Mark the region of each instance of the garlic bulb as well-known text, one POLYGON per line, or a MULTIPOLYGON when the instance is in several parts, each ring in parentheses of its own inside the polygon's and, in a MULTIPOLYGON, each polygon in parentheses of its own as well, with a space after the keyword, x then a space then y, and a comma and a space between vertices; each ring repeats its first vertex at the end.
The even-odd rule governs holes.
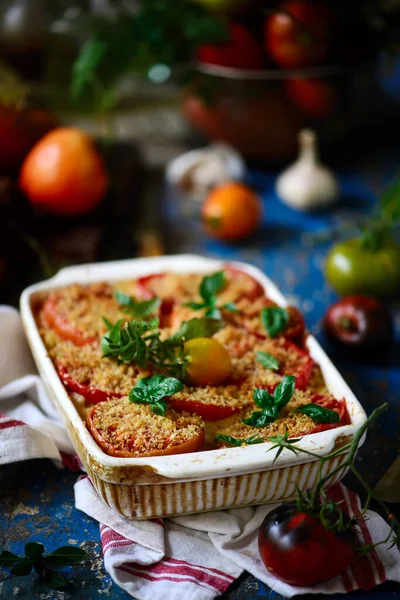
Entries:
POLYGON ((302 130, 299 134, 299 140, 300 150, 298 159, 280 174, 276 183, 276 192, 283 202, 294 208, 302 211, 323 209, 337 201, 340 191, 337 179, 331 170, 319 162, 317 154, 316 134, 310 130, 302 130))

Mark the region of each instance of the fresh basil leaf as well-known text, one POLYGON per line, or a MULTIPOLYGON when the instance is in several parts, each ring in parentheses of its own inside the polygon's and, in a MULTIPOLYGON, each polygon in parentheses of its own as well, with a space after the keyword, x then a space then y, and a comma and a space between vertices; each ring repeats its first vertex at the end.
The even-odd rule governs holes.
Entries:
POLYGON ((268 391, 262 388, 256 388, 253 392, 253 397, 254 401, 260 408, 264 409, 264 408, 273 404, 273 398, 268 391))
POLYGON ((19 560, 18 556, 8 551, 3 550, 0 554, 0 566, 5 567, 10 566, 14 564, 19 560))
POLYGON ((272 355, 266 352, 261 352, 261 351, 256 353, 256 357, 259 363, 263 365, 265 367, 272 370, 278 370, 280 365, 278 360, 272 355))
POLYGON ((183 385, 178 379, 161 375, 155 375, 155 376, 144 378, 139 380, 135 387, 130 390, 129 395, 129 401, 137 403, 149 403, 151 410, 157 414, 164 416, 167 408, 167 403, 162 401, 165 397, 169 397, 183 389, 183 385))
POLYGON ((24 557, 17 560, 19 561, 14 563, 11 569, 11 573, 15 575, 19 575, 22 576, 27 575, 31 573, 33 564, 32 563, 32 559, 28 557, 24 557))
POLYGON ((184 321, 177 332, 168 339, 170 342, 179 344, 182 340, 186 341, 201 337, 210 337, 219 331, 223 327, 223 323, 216 319, 206 317, 201 319, 194 318, 188 321, 184 321))
POLYGON ((220 309, 216 306, 213 305, 208 308, 205 313, 205 316, 215 320, 217 320, 221 319, 221 313, 220 309))
POLYGON ((228 435, 220 434, 215 435, 215 441, 222 441, 231 445, 238 447, 244 445, 242 444, 251 445, 256 444, 264 442, 264 437, 261 437, 256 434, 246 439, 242 439, 236 438, 228 435))
POLYGON ((270 338, 273 338, 277 336, 283 331, 285 330, 289 323, 289 314, 287 310, 283 308, 279 307, 274 307, 270 306, 262 309, 261 314, 261 319, 262 323, 270 338))
POLYGON ((229 302, 229 303, 224 304, 222 308, 231 312, 233 312, 238 313, 239 311, 233 302, 229 302))
POLYGON ((274 404, 281 409, 286 406, 293 396, 295 390, 295 386, 296 378, 293 376, 284 376, 282 380, 279 385, 275 388, 274 393, 274 404))
POLYGON ((69 566, 78 564, 84 561, 87 557, 87 553, 82 549, 69 546, 62 546, 51 553, 44 556, 44 562, 46 567, 55 568, 61 568, 69 566))
POLYGON ((275 418, 270 416, 264 411, 257 411, 252 413, 248 419, 242 419, 242 423, 249 426, 258 427, 264 427, 268 425, 273 422, 275 418))
POLYGON ((199 289, 201 297, 207 302, 220 291, 224 284, 225 280, 224 272, 222 270, 211 275, 208 275, 204 277, 200 285, 200 289, 199 289))
POLYGON ((125 294, 119 291, 115 291, 115 297, 122 311, 128 314, 132 315, 137 318, 145 318, 153 314, 157 311, 160 306, 161 302, 160 298, 156 297, 152 298, 148 300, 141 301, 137 301, 125 294))
POLYGON ((188 302, 184 303, 184 306, 189 307, 195 310, 199 310, 205 308, 207 305, 205 303, 191 302, 188 302))
POLYGON ((314 420, 319 423, 340 423, 340 418, 339 414, 335 411, 316 404, 311 403, 297 408, 294 412, 299 412, 308 416, 314 420))
POLYGON ((46 569, 43 579, 46 584, 51 588, 55 589, 59 589, 67 586, 68 582, 63 575, 51 569, 46 569))
POLYGON ((44 552, 45 548, 44 547, 41 543, 36 542, 32 542, 25 545, 25 555, 28 557, 36 559, 41 557, 44 552))

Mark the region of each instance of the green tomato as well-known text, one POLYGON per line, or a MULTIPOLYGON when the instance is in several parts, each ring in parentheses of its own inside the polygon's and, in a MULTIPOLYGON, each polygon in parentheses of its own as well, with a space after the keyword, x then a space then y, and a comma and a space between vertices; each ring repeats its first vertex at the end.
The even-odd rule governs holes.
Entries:
POLYGON ((394 295, 400 291, 400 248, 391 237, 387 236, 378 249, 373 251, 364 247, 361 238, 351 239, 334 246, 328 254, 325 265, 326 278, 335 290, 341 295, 362 294, 380 298, 394 295))

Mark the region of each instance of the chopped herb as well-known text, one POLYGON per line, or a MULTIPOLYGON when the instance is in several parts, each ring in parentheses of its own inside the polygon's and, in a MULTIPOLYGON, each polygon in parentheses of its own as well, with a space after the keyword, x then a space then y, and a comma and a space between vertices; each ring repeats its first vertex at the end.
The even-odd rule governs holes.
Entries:
POLYGON ((234 446, 251 445, 260 443, 264 442, 264 437, 261 437, 256 434, 251 436, 246 439, 239 439, 228 435, 220 434, 215 435, 215 441, 222 441, 234 446))
POLYGON ((262 309, 261 314, 261 319, 262 323, 270 338, 277 337, 280 333, 286 329, 289 323, 289 314, 287 310, 280 307, 276 307, 270 306, 262 309))
POLYGON ((154 367, 160 371, 182 380, 185 374, 187 361, 184 355, 184 341, 198 337, 210 337, 222 327, 222 322, 210 318, 194 319, 183 322, 177 333, 162 341, 159 329, 159 319, 155 317, 146 322, 134 320, 127 322, 122 319, 113 324, 104 318, 108 331, 101 340, 101 348, 103 356, 126 364, 135 363, 141 368, 154 367))
POLYGON ((258 361, 261 364, 265 367, 272 370, 278 370, 280 365, 278 360, 273 356, 270 354, 266 352, 261 352, 261 351, 256 353, 256 357, 258 361))
POLYGON ((121 311, 134 317, 144 319, 155 314, 160 306, 161 302, 160 298, 156 297, 149 299, 150 300, 137 301, 128 295, 116 290, 115 297, 120 307, 121 311))
POLYGON ((288 404, 294 394, 295 384, 295 376, 284 376, 280 384, 275 389, 273 395, 263 388, 258 388, 253 391, 254 402, 261 408, 261 411, 256 411, 251 414, 249 418, 241 420, 246 425, 256 427, 265 427, 277 419, 280 415, 281 409, 288 404))
POLYGON ((4 551, 0 553, 0 567, 4 567, 11 568, 11 575, 25 576, 30 574, 33 568, 37 572, 42 580, 50 587, 54 589, 65 587, 69 582, 61 574, 54 570, 60 568, 80 564, 87 558, 87 553, 82 549, 70 546, 63 546, 48 554, 44 554, 45 550, 44 546, 37 542, 32 542, 25 545, 25 556, 20 557, 8 551, 4 551))
POLYGON ((210 275, 206 275, 202 280, 199 289, 199 293, 202 299, 202 302, 189 302, 184 305, 196 310, 205 310, 205 316, 215 319, 221 319, 221 308, 233 312, 239 312, 233 302, 230 302, 220 307, 217 306, 217 293, 221 291, 225 283, 225 276, 223 270, 210 275))
POLYGON ((299 407, 293 412, 299 412, 308 416, 319 423, 340 423, 340 418, 339 414, 335 411, 316 404, 311 403, 299 407))
POLYGON ((153 412, 159 415, 164 416, 166 412, 167 404, 164 398, 171 396, 183 389, 183 385, 178 379, 161 375, 155 375, 155 376, 144 378, 139 380, 135 387, 130 390, 129 395, 129 401, 140 404, 150 404, 150 407, 153 412))

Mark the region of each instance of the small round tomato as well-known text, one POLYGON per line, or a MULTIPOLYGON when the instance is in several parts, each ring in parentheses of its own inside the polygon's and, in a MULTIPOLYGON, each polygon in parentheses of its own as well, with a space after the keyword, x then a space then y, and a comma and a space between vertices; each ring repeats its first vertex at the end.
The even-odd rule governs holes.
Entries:
POLYGON ((355 554, 354 542, 352 534, 339 534, 332 530, 325 529, 322 523, 318 518, 299 511, 295 502, 286 502, 268 514, 260 527, 258 538, 258 542, 261 558, 268 571, 277 578, 291 585, 298 586, 309 586, 321 581, 325 581, 338 575, 348 567, 355 554))
POLYGON ((120 398, 123 394, 109 391, 105 391, 95 387, 89 383, 81 383, 76 380, 61 363, 57 363, 57 370, 60 378, 66 388, 71 392, 77 393, 84 397, 89 404, 97 404, 98 402, 102 402, 110 398, 115 397, 120 398))
POLYGON ((256 228, 259 224, 261 219, 262 209, 261 201, 255 192, 245 185, 237 182, 230 182, 216 187, 210 192, 205 201, 202 208, 202 216, 207 232, 213 237, 230 241, 237 240, 249 236, 256 228))
POLYGON ((186 375, 188 382, 194 385, 201 386, 210 385, 217 386, 222 384, 230 374, 232 366, 230 357, 228 352, 222 344, 216 340, 211 338, 196 338, 185 342, 184 347, 185 356, 188 362, 186 375))
POLYGON ((261 45, 256 40, 246 27, 237 23, 229 23, 229 38, 226 43, 216 44, 209 44, 201 46, 198 52, 198 59, 203 63, 221 66, 243 69, 262 69, 264 65, 264 59, 261 45))
POLYGON ((33 205, 52 213, 60 215, 80 215, 88 212, 97 206, 103 198, 106 192, 108 184, 108 179, 103 161, 94 146, 94 141, 90 135, 76 128, 57 128, 46 135, 37 143, 26 158, 20 171, 19 182, 20 187, 33 205))
POLYGON ((361 353, 388 350, 393 343, 394 331, 393 321, 389 311, 382 303, 373 298, 362 296, 348 296, 333 304, 326 313, 323 322, 324 330, 327 337, 332 343, 345 350, 357 351, 361 353))
POLYGON ((281 68, 299 68, 311 66, 318 64, 327 56, 332 36, 332 14, 322 2, 303 0, 291 0, 281 4, 267 19, 265 23, 265 47, 268 54, 281 68))
POLYGON ((368 249, 361 237, 351 239, 335 245, 328 254, 325 265, 325 272, 328 281, 337 292, 342 295, 363 294, 369 296, 380 298, 392 296, 400 291, 400 246, 388 235, 376 250, 368 249))
POLYGON ((324 118, 333 113, 338 103, 338 94, 336 88, 332 84, 320 79, 289 78, 285 83, 285 91, 296 106, 309 115, 316 118, 324 118))

